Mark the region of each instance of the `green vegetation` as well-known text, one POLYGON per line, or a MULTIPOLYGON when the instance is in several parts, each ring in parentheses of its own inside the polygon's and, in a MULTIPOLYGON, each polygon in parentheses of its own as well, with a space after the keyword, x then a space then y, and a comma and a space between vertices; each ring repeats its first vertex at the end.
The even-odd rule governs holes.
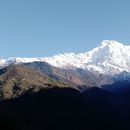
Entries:
POLYGON ((64 82, 55 80, 50 77, 46 75, 36 71, 36 70, 26 67, 23 65, 10 65, 12 66, 8 66, 8 67, 1 70, 0 71, 0 100, 5 99, 10 99, 16 97, 17 97, 28 91, 32 91, 32 92, 41 90, 42 89, 46 89, 54 87, 67 87, 70 85, 64 82))

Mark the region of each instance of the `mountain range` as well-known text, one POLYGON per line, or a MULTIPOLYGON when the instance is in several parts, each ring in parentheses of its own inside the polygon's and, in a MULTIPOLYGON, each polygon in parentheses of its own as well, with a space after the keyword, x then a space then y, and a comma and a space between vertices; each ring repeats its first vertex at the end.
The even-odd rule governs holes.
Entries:
POLYGON ((112 84, 116 81, 122 79, 129 79, 130 75, 130 46, 123 45, 123 44, 116 41, 110 40, 105 40, 95 48, 88 52, 78 54, 70 53, 59 54, 51 57, 33 58, 23 58, 17 57, 5 59, 0 59, 0 68, 2 69, 10 65, 16 65, 23 64, 28 67, 38 71, 39 72, 47 75, 56 80, 61 80, 68 83, 74 85, 72 86, 77 86, 77 89, 81 88, 81 91, 89 87, 95 86, 99 87, 103 87, 101 86, 106 85, 112 84))
POLYGON ((84 53, 76 54, 72 53, 68 53, 60 54, 50 57, 36 58, 23 58, 17 57, 5 59, 0 59, 0 67, 9 66, 7 65, 14 64, 24 63, 39 62, 46 62, 52 66, 64 69, 72 69, 76 68, 87 69, 91 71, 96 71, 100 73, 111 74, 119 73, 123 71, 130 71, 130 65, 129 61, 130 59, 130 55, 129 50, 130 52, 130 46, 122 45, 124 44, 114 41, 105 40, 97 47, 88 52, 84 53))
POLYGON ((130 47, 116 41, 105 40, 95 48, 88 52, 77 54, 71 53, 59 54, 51 57, 35 58, 23 58, 17 57, 6 59, 0 59, 0 129, 27 130, 34 130, 32 129, 47 130, 53 129, 60 130, 68 129, 83 130, 105 130, 103 129, 110 130, 109 129, 113 130, 117 129, 126 130, 130 129, 129 125, 130 115, 130 102, 129 104, 130 96, 130 47))

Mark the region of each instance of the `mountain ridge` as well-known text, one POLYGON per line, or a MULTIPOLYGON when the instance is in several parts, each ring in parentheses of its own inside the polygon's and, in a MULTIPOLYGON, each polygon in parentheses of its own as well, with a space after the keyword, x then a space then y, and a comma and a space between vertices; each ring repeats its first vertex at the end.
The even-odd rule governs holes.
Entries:
POLYGON ((64 70, 68 75, 68 71, 73 71, 73 74, 78 72, 79 74, 79 70, 83 70, 82 71, 82 73, 80 72, 81 75, 84 75, 84 77, 89 77, 84 73, 88 73, 94 77, 95 77, 96 86, 100 86, 108 83, 109 84, 113 83, 111 81, 111 80, 114 75, 117 75, 123 72, 125 72, 129 73, 130 71, 130 46, 124 45, 122 43, 112 40, 104 40, 102 43, 92 50, 85 53, 76 54, 72 53, 67 53, 55 55, 51 57, 31 58, 19 58, 21 57, 14 58, 10 58, 6 60, 5 59, 1 59, 0 62, 0 67, 3 68, 10 65, 11 64, 20 64, 38 62, 45 62, 54 67, 64 70), (110 79, 107 77, 111 77, 110 79))
POLYGON ((17 97, 18 97, 23 94, 29 91, 32 92, 36 92, 42 89, 47 89, 57 87, 62 88, 70 86, 71 88, 71 86, 66 83, 65 83, 61 81, 55 80, 55 79, 50 77, 44 73, 41 73, 35 70, 23 65, 11 65, 5 68, 0 70, 0 100, 7 99, 11 99, 17 97))
MULTIPOLYGON (((46 62, 53 66, 63 68, 72 68, 76 67, 77 68, 81 68, 85 69, 85 64, 90 65, 92 63, 98 65, 102 63, 98 62, 105 59, 103 58, 109 57, 111 58, 112 56, 117 57, 122 55, 119 53, 124 53, 124 54, 129 56, 130 58, 130 54, 128 53, 130 49, 130 46, 122 45, 124 44, 111 40, 105 40, 97 47, 87 52, 83 53, 76 54, 74 53, 67 53, 55 55, 51 57, 44 57, 26 58, 14 57, 6 59, 1 59, 0 62, 0 66, 4 66, 11 64, 28 63, 33 62, 46 62), (116 50, 119 49, 119 51, 116 50), (116 55, 118 56, 115 56, 116 55)), ((111 60, 110 58, 109 60, 111 60)))

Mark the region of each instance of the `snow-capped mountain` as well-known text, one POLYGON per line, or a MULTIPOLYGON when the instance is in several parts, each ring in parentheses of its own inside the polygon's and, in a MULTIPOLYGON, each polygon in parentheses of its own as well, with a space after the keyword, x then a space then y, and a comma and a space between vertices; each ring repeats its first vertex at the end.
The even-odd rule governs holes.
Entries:
POLYGON ((25 63, 29 63, 37 61, 42 62, 46 62, 53 66, 60 68, 67 69, 72 69, 79 68, 86 69, 90 71, 93 71, 105 74, 110 74, 112 75, 120 73, 124 71, 130 72, 130 46, 123 45, 123 44, 116 41, 110 40, 112 41, 106 40, 104 40, 99 46, 88 52, 84 53, 76 54, 72 53, 68 53, 60 54, 50 57, 34 58, 20 58, 18 57, 14 58, 10 58, 6 60, 5 59, 1 59, 0 62, 0 67, 9 66, 7 65, 14 64, 25 63))
POLYGON ((47 58, 44 58, 44 61, 52 65, 52 66, 64 68, 72 68, 76 67, 78 68, 87 69, 99 72, 99 73, 112 74, 119 73, 123 71, 130 71, 130 46, 126 46, 121 43, 114 41, 104 40, 99 46, 88 52, 84 53, 77 54, 71 53, 62 54, 47 58))

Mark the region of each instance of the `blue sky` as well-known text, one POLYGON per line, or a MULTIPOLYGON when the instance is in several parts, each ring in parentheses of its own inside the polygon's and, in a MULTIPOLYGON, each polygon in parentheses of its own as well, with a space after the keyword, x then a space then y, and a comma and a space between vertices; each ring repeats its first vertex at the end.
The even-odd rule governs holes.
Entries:
POLYGON ((1 0, 0 3, 0 57, 5 58, 14 56, 29 57, 50 56, 58 53, 69 52, 74 52, 76 53, 81 52, 85 52, 97 46, 102 40, 111 39, 119 41, 129 45, 130 41, 130 1, 128 0, 1 0))

